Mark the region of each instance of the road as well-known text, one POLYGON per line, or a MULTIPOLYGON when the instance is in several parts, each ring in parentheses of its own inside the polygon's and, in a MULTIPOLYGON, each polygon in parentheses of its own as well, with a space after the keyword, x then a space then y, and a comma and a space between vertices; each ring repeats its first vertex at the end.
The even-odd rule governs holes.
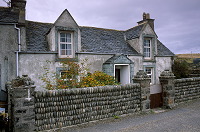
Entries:
POLYGON ((163 112, 160 112, 163 110, 158 110, 152 111, 148 114, 129 115, 125 117, 121 117, 118 119, 109 119, 92 123, 88 123, 83 125, 67 128, 67 132, 200 132, 200 99, 198 100, 183 104, 171 110, 167 110, 163 112))

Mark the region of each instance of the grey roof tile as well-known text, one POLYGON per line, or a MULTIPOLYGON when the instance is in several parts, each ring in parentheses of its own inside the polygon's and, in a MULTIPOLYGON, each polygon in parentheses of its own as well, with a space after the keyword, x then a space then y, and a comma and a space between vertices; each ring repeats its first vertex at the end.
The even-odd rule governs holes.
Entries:
POLYGON ((80 27, 81 31, 81 39, 82 51, 84 52, 103 53, 111 53, 115 54, 119 53, 124 54, 138 54, 125 40, 124 31, 120 31, 116 30, 106 29, 90 27, 80 27))
POLYGON ((143 25, 139 25, 125 31, 126 39, 128 40, 139 37, 141 31, 145 24, 141 24, 143 25))
MULTIPOLYGON (((138 55, 137 51, 130 46, 125 40, 125 35, 127 39, 131 39, 139 36, 139 34, 142 29, 144 25, 140 25, 135 27, 134 27, 126 31, 122 31, 107 29, 98 28, 90 27, 80 27, 81 31, 81 40, 82 52, 102 53, 121 54, 133 54, 138 55)), ((30 21, 26 21, 26 31, 27 51, 49 51, 48 43, 46 39, 46 35, 50 30, 52 28, 53 24, 47 23, 34 22, 30 21)), ((159 41, 158 42, 158 47, 157 45, 158 51, 158 56, 174 56, 174 54, 166 47, 159 41)))
POLYGON ((175 54, 173 53, 164 45, 158 40, 157 43, 157 49, 158 53, 157 56, 175 56, 175 54))
POLYGON ((19 18, 19 11, 13 11, 12 8, 4 7, 0 7, 0 22, 9 23, 17 23, 19 18))
POLYGON ((46 38, 47 34, 52 26, 54 24, 44 23, 34 22, 30 21, 26 21, 26 37, 27 47, 27 51, 49 51, 48 43, 47 42, 46 38))

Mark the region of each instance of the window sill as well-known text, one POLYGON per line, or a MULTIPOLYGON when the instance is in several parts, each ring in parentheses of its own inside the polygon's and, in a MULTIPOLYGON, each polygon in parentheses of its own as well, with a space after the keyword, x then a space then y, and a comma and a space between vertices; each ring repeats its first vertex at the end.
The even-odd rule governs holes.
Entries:
POLYGON ((56 60, 54 61, 59 62, 70 61, 74 62, 78 62, 78 58, 56 58, 56 60))
POLYGON ((156 60, 152 59, 145 59, 142 61, 147 62, 156 62, 156 60))

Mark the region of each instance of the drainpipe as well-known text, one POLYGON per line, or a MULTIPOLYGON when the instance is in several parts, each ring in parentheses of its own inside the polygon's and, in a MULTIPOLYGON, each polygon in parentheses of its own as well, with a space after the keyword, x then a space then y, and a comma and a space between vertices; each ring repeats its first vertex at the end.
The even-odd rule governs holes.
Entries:
POLYGON ((17 33, 18 35, 18 51, 16 51, 16 75, 19 76, 19 52, 21 52, 21 42, 20 35, 21 37, 20 32, 20 28, 17 27, 15 23, 15 29, 19 32, 17 33))

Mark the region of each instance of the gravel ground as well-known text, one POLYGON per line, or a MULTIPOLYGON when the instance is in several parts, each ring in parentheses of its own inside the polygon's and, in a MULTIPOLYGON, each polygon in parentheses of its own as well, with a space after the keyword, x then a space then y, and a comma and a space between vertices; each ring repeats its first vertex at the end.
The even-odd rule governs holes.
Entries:
POLYGON ((72 132, 200 132, 200 99, 191 102, 180 105, 177 107, 171 110, 167 110, 157 109, 153 110, 152 109, 150 113, 144 113, 132 115, 128 115, 121 117, 117 119, 112 118, 104 120, 91 123, 87 123, 82 125, 70 127, 61 131, 72 132))

